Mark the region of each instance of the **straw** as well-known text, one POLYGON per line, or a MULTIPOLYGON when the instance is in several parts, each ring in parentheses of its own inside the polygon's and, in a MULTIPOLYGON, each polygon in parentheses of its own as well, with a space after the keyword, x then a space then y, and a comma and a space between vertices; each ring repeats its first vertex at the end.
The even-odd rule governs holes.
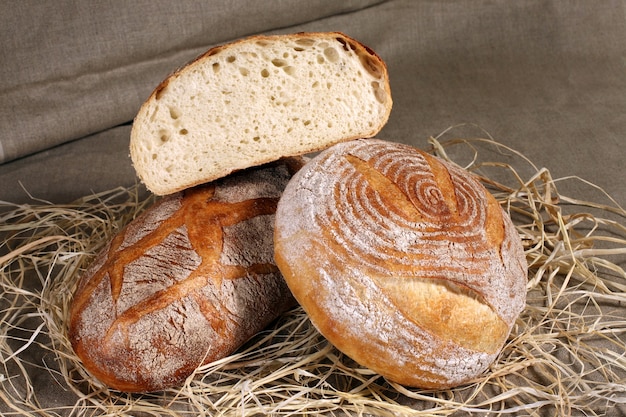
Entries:
POLYGON ((118 188, 62 206, 41 202, 22 206, 0 201, 0 286, 0 361, 0 409, 6 415, 59 416, 239 416, 268 415, 285 416, 316 415, 436 416, 467 415, 603 415, 611 411, 626 410, 626 274, 623 263, 626 258, 626 210, 599 187, 577 177, 553 179, 548 168, 538 168, 523 155, 489 137, 472 139, 444 139, 454 128, 428 140, 432 154, 457 163, 478 176, 513 219, 522 240, 529 265, 528 301, 498 359, 485 373, 464 386, 440 391, 419 390, 391 383, 359 365, 335 349, 317 332, 299 306, 286 314, 232 355, 201 367, 180 387, 151 394, 128 394, 111 390, 90 376, 72 350, 66 336, 68 313, 77 279, 97 253, 120 229, 156 200, 152 197, 139 199, 138 187, 118 188), (560 187, 572 183, 589 189, 603 201, 591 201, 559 193, 560 187), (42 373, 61 396, 51 403, 38 391, 42 373))

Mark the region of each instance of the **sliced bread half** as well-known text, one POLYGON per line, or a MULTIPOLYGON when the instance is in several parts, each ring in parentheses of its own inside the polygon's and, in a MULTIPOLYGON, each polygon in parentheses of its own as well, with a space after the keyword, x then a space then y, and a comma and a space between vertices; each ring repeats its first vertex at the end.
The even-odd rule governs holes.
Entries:
POLYGON ((222 177, 232 172, 290 156, 300 155, 320 150, 342 141, 376 135, 387 122, 392 105, 387 69, 382 59, 368 47, 338 31, 268 36, 255 36, 213 48, 172 74, 157 87, 140 109, 134 121, 130 141, 130 153, 136 172, 149 190, 158 195, 168 194, 222 177))

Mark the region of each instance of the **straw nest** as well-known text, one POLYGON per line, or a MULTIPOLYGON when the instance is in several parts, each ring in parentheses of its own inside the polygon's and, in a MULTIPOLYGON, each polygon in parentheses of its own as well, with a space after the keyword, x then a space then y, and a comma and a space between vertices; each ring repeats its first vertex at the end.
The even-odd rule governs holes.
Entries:
POLYGON ((62 206, 41 202, 22 206, 0 201, 0 276, 2 293, 0 297, 0 411, 7 415, 58 416, 126 415, 137 416, 360 415, 391 416, 534 415, 538 416, 599 415, 626 412, 626 271, 626 211, 599 188, 579 178, 553 179, 549 170, 537 167, 521 154, 489 138, 483 139, 443 139, 443 134, 429 140, 431 153, 458 163, 478 175, 512 217, 522 239, 529 265, 528 301, 497 361, 485 373, 467 385, 441 392, 410 389, 389 382, 342 355, 316 331, 300 308, 293 309, 231 356, 200 368, 182 387, 157 393, 136 395, 112 391, 87 375, 66 338, 68 312, 77 278, 104 244, 127 223, 152 203, 154 198, 140 199, 139 187, 113 190, 62 206), (560 192, 559 188, 587 188, 598 201, 584 201, 560 192))

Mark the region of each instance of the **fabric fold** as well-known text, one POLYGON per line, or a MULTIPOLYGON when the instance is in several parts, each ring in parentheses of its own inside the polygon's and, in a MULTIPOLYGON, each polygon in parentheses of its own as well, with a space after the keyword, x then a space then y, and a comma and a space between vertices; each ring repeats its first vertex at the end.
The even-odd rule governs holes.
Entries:
POLYGON ((235 0, 228 2, 173 3, 140 1, 120 4, 114 7, 107 3, 84 3, 68 0, 52 3, 24 0, 0 15, 0 56, 11 57, 0 64, 0 163, 7 162, 132 120, 138 108, 160 81, 177 68, 213 46, 256 33, 278 30, 337 15, 357 11, 382 2, 378 0, 355 0, 340 2, 330 0, 269 2, 256 2, 249 0, 235 0), (31 31, 24 31, 23 27, 32 27, 31 31))

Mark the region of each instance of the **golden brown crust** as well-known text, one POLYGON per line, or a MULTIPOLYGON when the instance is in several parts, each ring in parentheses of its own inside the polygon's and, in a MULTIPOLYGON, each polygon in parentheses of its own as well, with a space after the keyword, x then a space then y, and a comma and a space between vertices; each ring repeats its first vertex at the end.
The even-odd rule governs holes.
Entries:
POLYGON ((227 356, 292 305, 294 301, 273 260, 272 237, 274 214, 279 195, 301 161, 290 160, 243 172, 213 183, 164 198, 131 223, 109 243, 83 276, 74 297, 71 311, 69 336, 75 351, 92 374, 110 387, 125 391, 153 391, 182 383, 199 365, 227 356))
POLYGON ((525 302, 526 263, 520 240, 510 220, 487 190, 466 171, 408 146, 371 139, 339 144, 321 153, 293 178, 282 196, 277 210, 275 233, 275 259, 293 294, 310 316, 313 324, 337 347, 358 362, 399 383, 426 388, 448 387, 465 382, 482 372, 496 358, 525 302))

